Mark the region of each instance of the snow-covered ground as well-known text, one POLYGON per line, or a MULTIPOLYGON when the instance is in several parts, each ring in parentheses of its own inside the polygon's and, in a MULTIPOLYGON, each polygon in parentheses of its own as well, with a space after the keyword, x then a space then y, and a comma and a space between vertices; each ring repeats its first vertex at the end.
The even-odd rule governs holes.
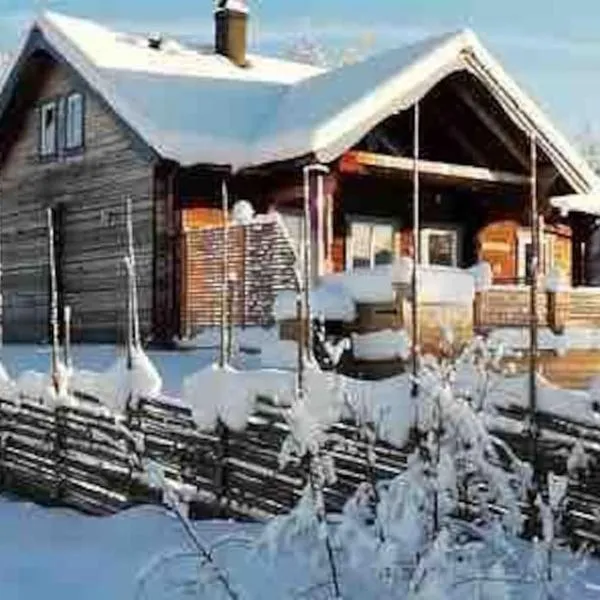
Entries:
MULTIPOLYGON (((218 351, 216 347, 180 351, 165 351, 149 350, 148 354, 158 370, 163 380, 163 391, 170 395, 179 395, 184 378, 218 359, 218 351)), ((50 346, 19 344, 5 344, 0 350, 0 360, 12 377, 17 377, 19 373, 29 370, 48 372, 50 367, 50 346)), ((72 349, 73 355, 73 361, 76 368, 103 371, 112 366, 120 351, 112 345, 74 345, 72 349)), ((247 368, 256 368, 260 366, 260 356, 252 354, 240 353, 238 363, 247 368)))
MULTIPOLYGON (((65 509, 45 509, 31 504, 0 499, 0 599, 9 600, 135 600, 139 578, 146 569, 152 573, 148 581, 150 594, 136 596, 141 600, 179 600, 185 598, 211 598, 207 596, 185 594, 185 590, 177 586, 195 575, 190 561, 173 561, 169 566, 152 563, 156 556, 178 550, 189 551, 180 524, 170 515, 158 507, 142 507, 108 518, 85 517, 65 509)), ((229 570, 231 581, 244 589, 244 598, 271 600, 289 598, 289 588, 301 588, 301 570, 295 557, 281 555, 274 563, 263 553, 243 545, 243 537, 255 541, 261 532, 261 525, 223 522, 196 522, 195 527, 204 542, 210 544, 225 536, 234 536, 232 540, 222 545, 216 556, 221 566, 229 570)), ((572 598, 592 599, 600 596, 600 566, 592 561, 578 578, 573 590, 572 598)), ((524 588, 522 598, 528 597, 524 588)))

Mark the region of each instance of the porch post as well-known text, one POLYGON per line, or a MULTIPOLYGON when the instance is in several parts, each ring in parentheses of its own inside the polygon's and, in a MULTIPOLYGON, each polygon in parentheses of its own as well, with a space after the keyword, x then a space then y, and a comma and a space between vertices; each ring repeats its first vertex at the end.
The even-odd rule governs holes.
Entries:
POLYGON ((308 357, 312 356, 312 345, 313 341, 312 330, 312 316, 310 298, 310 291, 314 280, 324 272, 324 227, 325 223, 324 214, 324 178, 329 172, 329 167, 318 163, 308 165, 303 168, 304 188, 304 228, 305 234, 303 242, 305 289, 305 317, 307 321, 306 338, 308 357), (314 207, 311 201, 311 176, 314 172, 316 176, 316 195, 314 207), (313 238, 315 243, 316 253, 313 253, 313 238), (315 215, 314 224, 312 217, 313 211, 315 215))
POLYGON ((419 168, 420 140, 420 111, 419 102, 417 101, 414 106, 413 139, 413 256, 412 291, 412 370, 413 382, 411 390, 411 395, 415 398, 418 394, 418 385, 417 381, 418 369, 419 330, 418 287, 418 268, 421 262, 420 210, 419 168))
POLYGON ((312 325, 310 299, 312 270, 312 263, 311 240, 312 235, 310 197, 310 165, 303 168, 304 198, 304 215, 302 231, 302 254, 303 258, 302 262, 303 270, 302 276, 304 280, 304 312, 303 316, 305 320, 305 339, 301 339, 299 343, 306 343, 307 358, 312 358, 312 325))

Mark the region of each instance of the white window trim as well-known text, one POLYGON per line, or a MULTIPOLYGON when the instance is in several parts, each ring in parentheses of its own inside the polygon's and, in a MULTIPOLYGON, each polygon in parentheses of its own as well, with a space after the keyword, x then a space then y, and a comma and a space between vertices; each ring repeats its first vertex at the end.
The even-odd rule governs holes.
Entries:
MULTIPOLYGON (((345 263, 346 272, 354 270, 353 263, 353 242, 351 233, 353 223, 359 223, 367 225, 386 225, 392 227, 392 252, 394 259, 397 255, 397 249, 395 245, 395 237, 399 229, 399 223, 397 219, 375 216, 371 217, 366 215, 347 215, 346 220, 346 240, 345 263)), ((369 263, 369 268, 375 268, 374 242, 372 234, 370 238, 369 263)))
POLYGON ((39 125, 40 129, 39 138, 39 154, 43 157, 50 157, 56 155, 58 142, 58 104, 56 100, 44 102, 40 107, 39 118, 39 125), (54 111, 54 127, 52 136, 47 135, 47 131, 45 126, 47 111, 54 111))
POLYGON ((65 133, 64 137, 65 145, 65 149, 70 150, 76 150, 84 146, 84 132, 85 106, 83 94, 80 92, 73 92, 66 97, 65 122, 65 133), (76 123, 72 122, 74 106, 78 100, 80 108, 79 121, 76 123), (77 137, 78 132, 78 139, 72 139, 77 137))
POLYGON ((429 237, 432 235, 439 235, 452 234, 454 241, 454 250, 452 258, 452 267, 458 267, 460 249, 459 248, 460 239, 461 239, 459 227, 446 226, 439 226, 435 227, 425 227, 421 229, 421 263, 425 265, 430 265, 429 248, 429 237))
MULTIPOLYGON (((526 277, 526 258, 525 249, 528 244, 532 244, 532 237, 530 229, 522 228, 517 231, 517 272, 519 280, 524 280, 526 277)), ((540 273, 545 274, 554 267, 554 237, 546 232, 540 234, 540 248, 541 254, 539 263, 540 265, 540 273)))

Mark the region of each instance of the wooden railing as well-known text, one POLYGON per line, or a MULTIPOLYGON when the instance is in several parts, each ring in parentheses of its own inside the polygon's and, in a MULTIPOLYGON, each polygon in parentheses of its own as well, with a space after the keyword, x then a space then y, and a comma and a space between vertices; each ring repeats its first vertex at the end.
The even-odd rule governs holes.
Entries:
MULTIPOLYGON (((538 322, 540 326, 548 327, 556 333, 561 333, 566 328, 600 328, 600 288, 579 288, 575 287, 556 291, 539 291, 537 300, 538 322)), ((476 293, 474 304, 474 326, 477 331, 501 327, 527 327, 530 322, 530 291, 528 286, 507 286, 494 286, 487 290, 476 293)))

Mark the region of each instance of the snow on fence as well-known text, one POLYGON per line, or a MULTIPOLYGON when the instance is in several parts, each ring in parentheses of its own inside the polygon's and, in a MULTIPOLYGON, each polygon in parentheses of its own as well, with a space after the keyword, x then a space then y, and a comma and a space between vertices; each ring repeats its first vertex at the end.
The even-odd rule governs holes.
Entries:
MULTIPOLYGON (((219 516, 262 519, 288 511, 297 501, 306 482, 306 474, 300 466, 280 467, 280 449, 290 430, 281 407, 265 396, 257 400, 245 426, 233 429, 221 424, 205 430, 199 429, 191 409, 173 398, 141 398, 139 405, 125 414, 117 415, 88 400, 76 407, 62 406, 50 407, 33 400, 0 400, 0 481, 4 491, 17 492, 44 503, 65 504, 93 514, 109 514, 139 502, 161 502, 161 494, 150 486, 141 467, 141 459, 150 459, 162 466, 174 489, 190 502, 191 515, 196 517, 219 516), (122 425, 128 421, 128 434, 122 425)), ((375 446, 375 474, 366 458, 369 452, 357 426, 351 421, 332 422, 329 431, 341 439, 351 440, 351 444, 340 444, 334 453, 338 481, 324 492, 330 511, 338 511, 359 483, 369 477, 388 478, 403 470, 410 447, 409 422, 404 423, 406 432, 387 432, 405 442, 404 448, 379 440, 375 446)), ((600 459, 600 410, 592 405, 587 411, 556 411, 550 397, 539 413, 541 455, 544 470, 564 473, 569 454, 576 445, 590 457, 592 465, 600 459)), ((571 477, 569 484, 568 511, 573 537, 600 545, 600 525, 596 517, 600 506, 600 471, 592 468, 582 476, 571 477)), ((490 428, 500 434, 519 455, 527 457, 526 414, 517 392, 513 400, 505 393, 496 414, 489 417, 490 428)))
MULTIPOLYGON (((228 240, 228 276, 230 283, 232 324, 246 326, 265 326, 273 324, 273 307, 276 295, 280 290, 293 289, 295 285, 293 249, 276 214, 260 215, 247 224, 232 224, 229 229, 228 240)), ((222 274, 221 260, 223 244, 222 227, 207 227, 199 229, 189 229, 183 233, 182 290, 182 329, 188 335, 192 335, 200 328, 217 325, 220 321, 222 274)))

